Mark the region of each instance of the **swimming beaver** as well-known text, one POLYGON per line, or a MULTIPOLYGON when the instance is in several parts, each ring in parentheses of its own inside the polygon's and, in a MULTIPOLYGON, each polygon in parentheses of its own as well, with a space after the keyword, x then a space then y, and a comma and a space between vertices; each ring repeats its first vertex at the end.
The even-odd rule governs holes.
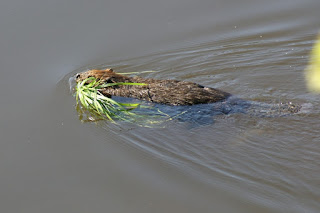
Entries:
POLYGON ((230 96, 231 94, 218 89, 206 87, 195 83, 175 80, 167 80, 147 79, 135 76, 136 77, 130 77, 118 74, 111 69, 104 70, 90 70, 76 75, 76 81, 78 82, 90 77, 94 77, 101 80, 106 83, 117 83, 122 82, 139 83, 143 83, 147 84, 142 86, 132 85, 124 85, 108 87, 101 90, 102 94, 109 97, 113 96, 130 97, 161 104, 174 105, 185 105, 204 104, 218 102, 224 100, 230 96))

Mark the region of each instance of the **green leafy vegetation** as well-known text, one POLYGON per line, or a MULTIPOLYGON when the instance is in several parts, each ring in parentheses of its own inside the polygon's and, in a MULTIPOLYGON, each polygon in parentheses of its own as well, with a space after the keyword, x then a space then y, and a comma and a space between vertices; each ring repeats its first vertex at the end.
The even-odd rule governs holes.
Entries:
POLYGON ((133 103, 121 103, 116 101, 111 98, 104 96, 100 91, 102 88, 114 86, 125 85, 146 85, 142 83, 103 83, 99 81, 93 77, 91 77, 77 83, 76 88, 76 93, 77 109, 80 114, 82 121, 82 117, 85 112, 90 114, 91 120, 96 120, 107 119, 114 122, 114 119, 127 120, 131 120, 128 118, 135 116, 135 113, 130 112, 141 104, 133 103))

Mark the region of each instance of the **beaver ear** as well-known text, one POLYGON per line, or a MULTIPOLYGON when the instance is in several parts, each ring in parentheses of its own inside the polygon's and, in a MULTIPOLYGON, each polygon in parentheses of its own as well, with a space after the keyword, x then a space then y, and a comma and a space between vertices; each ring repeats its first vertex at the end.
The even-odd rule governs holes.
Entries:
POLYGON ((103 71, 112 72, 113 72, 113 69, 108 68, 110 69, 106 69, 103 71))

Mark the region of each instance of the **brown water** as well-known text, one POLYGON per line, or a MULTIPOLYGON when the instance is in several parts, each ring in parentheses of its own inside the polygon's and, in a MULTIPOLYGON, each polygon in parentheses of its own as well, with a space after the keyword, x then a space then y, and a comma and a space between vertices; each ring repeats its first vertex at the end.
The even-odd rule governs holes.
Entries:
POLYGON ((49 1, 31 0, 27 1, 1 1, 0 6, 0 63, 1 67, 0 90, 1 97, 0 126, 0 206, 1 212, 126 212, 130 213, 171 212, 320 212, 320 135, 319 96, 308 93, 305 87, 303 71, 308 61, 308 55, 320 26, 320 2, 316 0, 250 1, 151 1, 142 0, 122 1, 49 1), (118 72, 156 70, 141 76, 163 79, 187 80, 222 89, 244 99, 265 102, 281 102, 290 101, 304 105, 301 114, 283 117, 256 117, 245 114, 233 114, 214 116, 211 123, 204 125, 192 125, 198 118, 183 122, 176 120, 166 123, 164 128, 146 128, 124 122, 119 126, 105 122, 97 124, 80 122, 74 107, 76 102, 69 91, 69 77, 83 69, 112 67, 118 72))

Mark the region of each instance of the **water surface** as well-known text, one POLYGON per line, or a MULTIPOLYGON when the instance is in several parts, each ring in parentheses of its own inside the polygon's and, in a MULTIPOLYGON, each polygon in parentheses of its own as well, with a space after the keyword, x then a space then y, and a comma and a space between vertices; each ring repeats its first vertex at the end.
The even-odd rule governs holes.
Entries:
POLYGON ((33 0, 29 1, 9 1, 0 3, 1 29, 0 44, 1 80, 0 165, 1 208, 3 212, 216 212, 320 212, 319 151, 319 96, 307 92, 304 82, 303 71, 308 61, 308 55, 319 28, 319 2, 315 0, 253 2, 249 1, 183 1, 179 0, 154 2, 140 0, 128 1, 59 1, 51 2, 33 0), (206 86, 215 87, 231 93, 242 99, 264 103, 292 102, 301 104, 305 107, 301 113, 290 116, 259 117, 241 113, 221 114, 213 117, 203 125, 195 117, 188 121, 174 120, 169 122, 162 128, 147 128, 127 123, 116 125, 107 122, 93 123, 80 123, 75 107, 75 100, 69 90, 68 79, 76 73, 91 68, 104 68, 111 67, 120 72, 153 70, 157 72, 140 74, 144 77, 192 81, 206 86))

